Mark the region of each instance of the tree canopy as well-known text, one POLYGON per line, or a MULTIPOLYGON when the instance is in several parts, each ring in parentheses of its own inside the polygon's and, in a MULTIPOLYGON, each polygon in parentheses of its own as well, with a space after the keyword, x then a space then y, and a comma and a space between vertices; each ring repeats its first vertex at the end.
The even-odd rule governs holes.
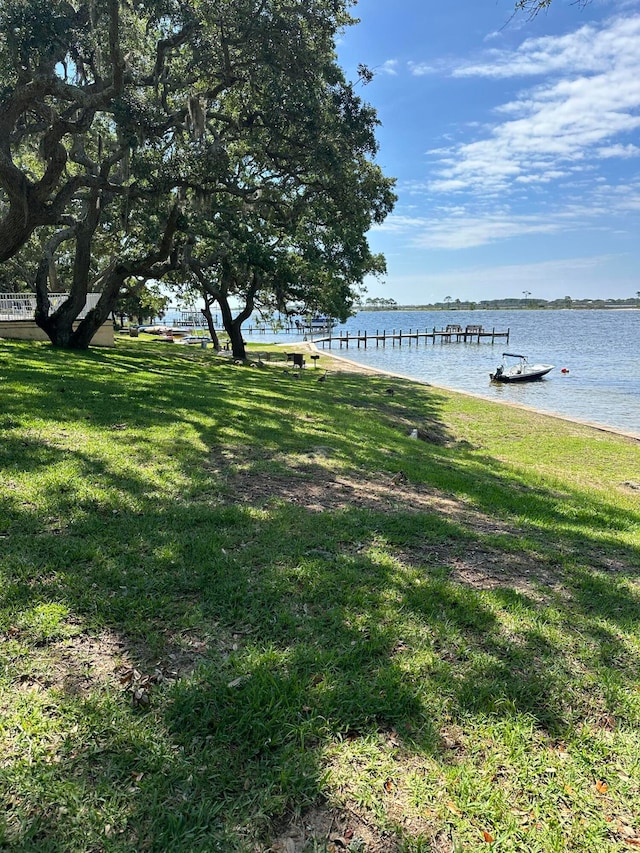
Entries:
POLYGON ((392 182, 374 165, 376 116, 357 96, 335 61, 336 34, 352 22, 345 0, 168 0, 143 0, 131 6, 108 0, 72 6, 64 0, 10 0, 1 7, 0 24, 8 36, 0 45, 0 68, 6 83, 0 91, 0 261, 15 257, 28 240, 39 255, 35 280, 38 303, 37 320, 55 343, 84 347, 127 287, 171 274, 174 280, 207 282, 208 293, 223 296, 231 284, 248 306, 258 294, 279 301, 286 293, 307 302, 325 302, 344 313, 362 276, 383 269, 383 260, 369 253, 366 232, 372 223, 381 221, 393 205, 392 182), (74 329, 88 289, 102 291, 97 308, 74 329), (57 312, 50 313, 48 293, 54 287, 71 293, 57 312))
POLYGON ((236 357, 245 357, 239 327, 256 307, 284 310, 291 303, 346 318, 356 293, 354 288, 367 274, 384 272, 384 259, 371 253, 365 234, 373 223, 381 222, 394 204, 392 184, 368 158, 375 152, 374 118, 336 71, 331 87, 322 79, 316 82, 312 99, 306 86, 303 99, 291 105, 277 132, 268 128, 268 145, 254 144, 235 157, 235 194, 231 197, 219 195, 206 211, 192 214, 191 243, 186 264, 200 289, 218 302, 236 357), (231 317, 230 297, 242 306, 236 318, 231 317))

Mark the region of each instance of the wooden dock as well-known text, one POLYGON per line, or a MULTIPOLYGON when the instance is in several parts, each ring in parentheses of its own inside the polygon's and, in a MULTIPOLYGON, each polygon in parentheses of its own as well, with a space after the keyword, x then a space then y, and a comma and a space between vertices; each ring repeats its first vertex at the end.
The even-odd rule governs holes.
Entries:
POLYGON ((494 343, 497 339, 509 343, 510 330, 503 331, 485 330, 482 326, 474 325, 467 325, 464 329, 460 326, 454 325, 449 325, 443 329, 422 330, 418 329, 405 331, 399 330, 388 331, 384 330, 373 333, 367 331, 354 333, 346 331, 318 338, 312 338, 315 344, 329 345, 338 344, 340 348, 352 345, 367 348, 368 345, 383 346, 387 344, 402 346, 403 342, 410 344, 430 341, 433 345, 437 341, 443 344, 455 342, 472 343, 478 343, 485 341, 494 343))

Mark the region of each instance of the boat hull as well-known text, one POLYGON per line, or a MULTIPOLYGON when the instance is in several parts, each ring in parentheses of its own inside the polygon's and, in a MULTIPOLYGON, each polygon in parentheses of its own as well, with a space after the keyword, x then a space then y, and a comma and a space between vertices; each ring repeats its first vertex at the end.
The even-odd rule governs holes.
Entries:
POLYGON ((553 369, 553 365, 535 365, 519 371, 517 369, 494 373, 490 375, 491 380, 495 382, 503 382, 507 383, 518 382, 526 382, 540 380, 553 369))

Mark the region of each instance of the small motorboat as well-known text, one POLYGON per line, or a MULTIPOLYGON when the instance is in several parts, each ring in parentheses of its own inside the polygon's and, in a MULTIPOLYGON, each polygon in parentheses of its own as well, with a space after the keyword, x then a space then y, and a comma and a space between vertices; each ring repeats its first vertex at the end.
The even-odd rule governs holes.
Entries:
POLYGON ((555 366, 547 364, 529 364, 527 357, 523 355, 508 353, 502 353, 503 362, 490 377, 491 381, 498 382, 519 382, 539 380, 551 371, 555 366), (516 359, 516 362, 505 361, 505 359, 516 359))
POLYGON ((324 315, 316 314, 302 319, 297 319, 295 323, 297 330, 306 331, 316 332, 330 330, 337 322, 334 318, 324 315))

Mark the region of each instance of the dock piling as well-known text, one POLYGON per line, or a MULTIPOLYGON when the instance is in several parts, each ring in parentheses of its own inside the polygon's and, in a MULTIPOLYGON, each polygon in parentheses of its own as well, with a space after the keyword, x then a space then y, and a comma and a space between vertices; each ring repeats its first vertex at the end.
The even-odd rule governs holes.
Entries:
POLYGON ((502 331, 496 331, 495 327, 486 331, 480 326, 467 326, 464 330, 460 327, 441 329, 433 327, 430 332, 426 327, 422 333, 419 329, 410 328, 407 332, 400 329, 393 329, 390 333, 385 329, 381 330, 377 329, 374 334, 364 330, 359 330, 355 334, 346 329, 343 333, 335 334, 330 330, 327 336, 314 340, 318 344, 328 344, 330 348, 335 341, 341 347, 349 348, 349 344, 355 342, 359 349, 361 344, 366 348, 371 340, 375 340, 376 347, 385 346, 389 340, 393 348, 397 344, 401 348, 403 340, 408 340, 410 347, 414 339, 417 344, 431 340, 433 345, 438 339, 441 344, 454 342, 473 343, 479 344, 484 340, 490 341, 493 345, 499 338, 509 342, 510 330, 502 331))

